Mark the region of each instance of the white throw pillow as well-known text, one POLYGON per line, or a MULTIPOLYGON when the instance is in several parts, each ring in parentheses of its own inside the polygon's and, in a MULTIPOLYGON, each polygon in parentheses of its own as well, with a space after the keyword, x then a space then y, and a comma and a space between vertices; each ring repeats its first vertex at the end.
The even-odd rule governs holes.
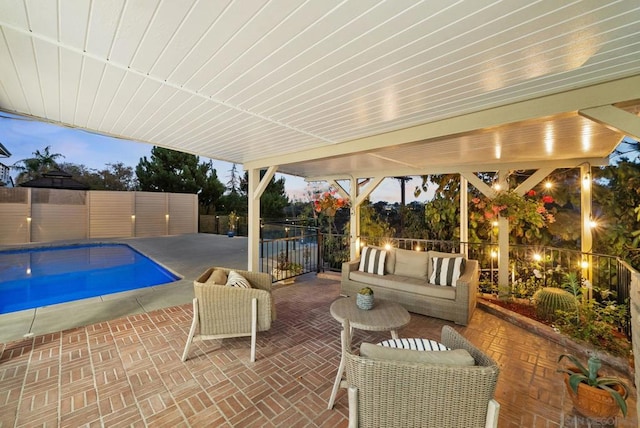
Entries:
POLYGON ((465 264, 465 259, 462 257, 434 257, 433 260, 432 273, 429 282, 436 285, 456 286, 456 282, 464 270, 465 264))
POLYGON ((249 281, 237 272, 232 270, 228 273, 228 277, 226 285, 239 288, 251 288, 249 281))
POLYGON ((364 272, 376 274, 380 275, 384 275, 385 261, 386 255, 386 251, 379 249, 371 247, 363 247, 361 254, 360 261, 358 270, 364 272))

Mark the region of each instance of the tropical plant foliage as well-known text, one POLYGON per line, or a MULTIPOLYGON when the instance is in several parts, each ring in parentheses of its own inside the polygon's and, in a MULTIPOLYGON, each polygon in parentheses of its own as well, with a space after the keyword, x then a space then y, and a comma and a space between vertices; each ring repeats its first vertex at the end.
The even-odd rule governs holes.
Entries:
POLYGON ((20 184, 40 177, 45 173, 57 167, 58 167, 56 159, 64 158, 63 154, 50 152, 50 146, 46 146, 43 151, 37 150, 33 153, 33 157, 20 160, 15 163, 12 167, 20 172, 16 178, 16 184, 20 184))
POLYGON ((570 360, 578 370, 577 372, 569 368, 560 368, 559 371, 569 375, 569 385, 576 394, 580 383, 584 383, 590 386, 602 389, 608 392, 614 399, 626 418, 627 411, 626 399, 628 395, 628 388, 626 384, 618 378, 614 377, 600 377, 599 372, 602 365, 600 359, 594 356, 590 356, 585 367, 574 355, 563 354, 559 356, 558 363, 565 357, 570 360), (611 387, 615 385, 621 386, 624 391, 622 395, 611 387))

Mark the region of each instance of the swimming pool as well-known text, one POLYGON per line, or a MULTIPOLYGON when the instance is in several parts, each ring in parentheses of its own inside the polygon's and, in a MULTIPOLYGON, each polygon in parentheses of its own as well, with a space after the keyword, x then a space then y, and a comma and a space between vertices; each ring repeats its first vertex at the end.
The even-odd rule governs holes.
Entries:
POLYGON ((0 314, 119 292, 172 282, 180 278, 127 245, 121 244, 89 244, 60 247, 52 247, 4 251, 0 251, 0 314))

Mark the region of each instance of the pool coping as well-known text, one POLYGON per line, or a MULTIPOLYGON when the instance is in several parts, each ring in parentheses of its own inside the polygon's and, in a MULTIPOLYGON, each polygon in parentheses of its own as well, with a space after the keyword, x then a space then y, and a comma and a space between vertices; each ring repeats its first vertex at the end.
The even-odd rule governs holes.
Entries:
POLYGON ((237 237, 230 239, 225 235, 195 234, 156 237, 134 238, 94 239, 25 244, 17 246, 0 245, 0 251, 8 250, 42 248, 72 245, 124 243, 182 279, 168 283, 45 306, 2 314, 0 314, 0 342, 7 342, 110 320, 125 316, 144 313, 168 307, 191 303, 193 299, 193 281, 209 266, 225 266, 239 268, 245 268, 247 261, 247 239, 237 237), (211 262, 219 258, 220 263, 211 262))

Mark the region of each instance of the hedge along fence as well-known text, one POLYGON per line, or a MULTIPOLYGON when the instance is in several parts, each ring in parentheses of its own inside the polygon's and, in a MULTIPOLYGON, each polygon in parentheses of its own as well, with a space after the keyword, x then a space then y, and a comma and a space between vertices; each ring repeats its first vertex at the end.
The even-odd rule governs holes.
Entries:
POLYGON ((196 194, 188 194, 144 192, 93 191, 30 188, 0 188, 0 244, 18 244, 73 239, 138 237, 198 233, 198 200, 196 194))

